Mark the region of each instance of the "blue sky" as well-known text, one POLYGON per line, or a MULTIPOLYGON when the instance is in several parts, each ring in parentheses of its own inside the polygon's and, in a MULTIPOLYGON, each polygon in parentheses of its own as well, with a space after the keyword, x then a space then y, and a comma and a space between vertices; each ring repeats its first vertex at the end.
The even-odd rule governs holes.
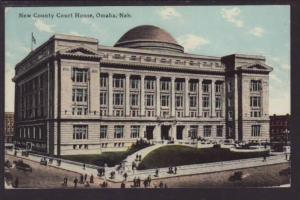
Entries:
POLYGON ((270 114, 283 114, 290 113, 290 6, 180 6, 164 7, 160 6, 144 7, 67 7, 11 8, 5 8, 5 53, 6 93, 5 98, 6 104, 5 111, 14 111, 14 85, 11 80, 14 74, 14 66, 30 52, 31 36, 32 31, 37 41, 36 47, 43 43, 56 33, 61 33, 93 37, 99 40, 100 44, 111 46, 127 31, 135 26, 147 24, 159 26, 169 32, 184 47, 186 52, 204 55, 222 56, 234 53, 261 55, 266 56, 266 63, 275 69, 270 76, 270 114), (97 13, 103 14, 114 13, 129 13, 131 18, 96 18, 97 13), (19 13, 34 14, 54 14, 54 18, 20 18, 19 13), (85 14, 92 14, 95 18, 74 18, 74 12, 85 14), (73 18, 60 18, 55 15, 58 13, 65 14, 73 13, 73 18))

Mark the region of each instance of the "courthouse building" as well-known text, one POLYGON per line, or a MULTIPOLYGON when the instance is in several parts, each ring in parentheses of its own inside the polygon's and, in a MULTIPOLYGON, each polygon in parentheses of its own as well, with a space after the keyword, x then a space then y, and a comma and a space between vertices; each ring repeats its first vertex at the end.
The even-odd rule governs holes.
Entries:
POLYGON ((15 84, 16 144, 34 150, 56 155, 101 153, 99 152, 125 150, 140 137, 153 142, 161 142, 165 140, 171 140, 177 143, 187 143, 196 138, 203 138, 207 140, 218 141, 229 139, 241 141, 264 141, 269 140, 269 74, 273 69, 265 63, 264 56, 235 54, 222 57, 196 55, 187 53, 167 31, 154 26, 145 25, 133 28, 127 32, 112 47, 100 45, 98 40, 93 38, 56 34, 43 44, 37 48, 16 65, 15 84))

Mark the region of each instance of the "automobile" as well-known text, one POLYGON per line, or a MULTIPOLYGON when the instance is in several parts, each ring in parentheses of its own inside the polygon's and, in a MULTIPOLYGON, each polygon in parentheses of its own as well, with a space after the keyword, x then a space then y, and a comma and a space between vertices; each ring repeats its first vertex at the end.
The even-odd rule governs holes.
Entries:
POLYGON ((19 161, 14 161, 16 168, 16 169, 25 171, 29 171, 32 172, 32 167, 29 165, 23 162, 23 160, 17 160, 19 161))
POLYGON ((29 156, 29 152, 27 151, 22 151, 21 154, 22 156, 27 157, 29 156))
POLYGON ((47 162, 46 158, 41 158, 40 163, 40 165, 44 165, 47 166, 47 162))

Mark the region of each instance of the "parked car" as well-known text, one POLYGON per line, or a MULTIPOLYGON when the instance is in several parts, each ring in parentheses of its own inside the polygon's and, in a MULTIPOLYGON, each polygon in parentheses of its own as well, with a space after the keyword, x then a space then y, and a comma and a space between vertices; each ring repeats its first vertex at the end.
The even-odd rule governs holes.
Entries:
POLYGON ((32 167, 29 165, 23 162, 23 160, 19 160, 15 162, 16 168, 16 169, 25 171, 29 171, 32 172, 32 167))
POLYGON ((44 165, 47 166, 47 162, 46 158, 41 158, 40 163, 40 165, 44 165))

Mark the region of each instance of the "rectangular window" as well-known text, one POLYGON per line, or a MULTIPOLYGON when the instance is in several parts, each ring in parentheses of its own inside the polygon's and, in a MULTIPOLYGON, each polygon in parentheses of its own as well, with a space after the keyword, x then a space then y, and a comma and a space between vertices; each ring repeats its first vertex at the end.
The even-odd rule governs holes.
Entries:
POLYGON ((140 132, 140 126, 131 126, 131 138, 139 138, 140 132))
POLYGON ((72 101, 75 102, 87 102, 88 93, 86 88, 73 88, 72 93, 72 101))
POLYGON ((217 134, 216 132, 217 137, 223 137, 223 126, 217 126, 217 134))
POLYGON ((175 98, 177 99, 175 99, 176 103, 176 107, 178 108, 179 106, 179 108, 183 107, 183 96, 179 95, 178 94, 175 98))
POLYGON ((204 126, 204 137, 211 137, 211 126, 204 126))
POLYGON ((106 88, 108 84, 107 85, 108 77, 106 76, 100 76, 100 87, 105 88, 106 88))
POLYGON ((74 140, 83 139, 88 139, 88 125, 73 125, 73 138, 74 140))
POLYGON ((175 83, 175 87, 176 91, 183 91, 183 82, 181 81, 176 81, 175 83))
POLYGON ((130 79, 130 83, 131 89, 138 89, 139 88, 139 84, 140 80, 138 79, 130 79))
POLYGON ((161 95, 161 106, 168 107, 169 105, 169 96, 167 95, 161 95))
POLYGON ((124 126, 115 126, 114 129, 114 138, 123 138, 124 126))
POLYGON ((209 92, 209 88, 210 84, 206 83, 202 83, 202 88, 203 92, 209 92))
POLYGON ((87 82, 88 78, 88 69, 73 68, 72 71, 72 78, 73 82, 76 82, 83 83, 87 82))
POLYGON ((197 96, 195 95, 191 95, 190 98, 190 103, 189 101, 190 105, 189 103, 190 107, 196 107, 197 105, 197 96))
POLYGON ((222 84, 219 83, 215 85, 215 92, 217 93, 221 93, 222 91, 222 84))
POLYGON ((107 105, 107 93, 105 92, 101 92, 100 95, 100 105, 107 105))
POLYGON ((221 99, 222 101, 221 96, 216 96, 216 101, 215 99, 216 106, 215 104, 216 108, 217 109, 221 109, 222 103, 221 99))
POLYGON ((260 107, 261 105, 261 97, 257 96, 251 96, 250 99, 250 106, 253 107, 260 107))
POLYGON ((124 78, 120 77, 113 77, 113 88, 123 88, 124 86, 124 78))
POLYGON ((114 93, 113 96, 113 105, 123 105, 124 94, 122 93, 114 93))
POLYGON ((131 106, 138 106, 139 102, 139 95, 137 94, 130 94, 130 98, 131 106))
POLYGON ((190 126, 189 135, 190 138, 191 136, 191 139, 196 139, 198 135, 198 126, 194 125, 196 126, 190 126))
POLYGON ((145 79, 145 89, 150 90, 154 90, 155 86, 155 80, 147 79, 145 79))
POLYGON ((261 91, 262 87, 261 86, 261 81, 259 80, 251 80, 250 91, 261 91))
POLYGON ((100 138, 107 138, 107 126, 100 126, 100 138))
POLYGON ((252 125, 251 130, 251 136, 256 137, 262 136, 261 135, 261 125, 252 125))
POLYGON ((88 113, 88 107, 86 106, 73 106, 72 109, 72 115, 87 115, 88 113))
POLYGON ((189 84, 189 88, 190 92, 196 92, 197 88, 197 83, 195 82, 190 82, 189 84))
POLYGON ((170 81, 162 80, 160 82, 162 92, 163 91, 168 91, 169 89, 170 81))
POLYGON ((204 108, 208 108, 210 105, 210 100, 209 96, 203 96, 202 99, 203 103, 202 101, 202 104, 204 108))
POLYGON ((150 94, 145 95, 146 97, 146 106, 154 106, 154 95, 150 94))

